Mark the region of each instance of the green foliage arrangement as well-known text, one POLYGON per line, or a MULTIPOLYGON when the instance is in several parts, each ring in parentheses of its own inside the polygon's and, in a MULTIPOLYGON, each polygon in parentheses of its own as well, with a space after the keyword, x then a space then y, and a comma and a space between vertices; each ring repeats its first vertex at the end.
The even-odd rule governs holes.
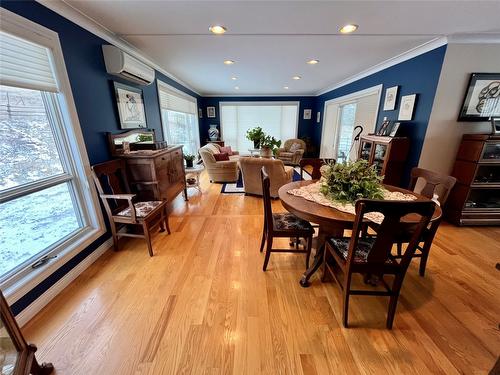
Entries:
POLYGON ((370 165, 366 160, 359 160, 355 162, 347 162, 331 165, 327 168, 324 176, 324 180, 319 191, 330 199, 344 203, 353 203, 358 199, 362 198, 373 199, 383 199, 383 190, 381 184, 383 176, 378 176, 377 172, 374 167, 370 165))
POLYGON ((247 130, 246 134, 246 138, 251 141, 254 142, 260 142, 261 138, 265 136, 265 133, 264 133, 262 128, 260 127, 253 127, 255 128, 249 129, 247 130))
POLYGON ((260 147, 263 148, 268 148, 272 150, 273 154, 275 154, 277 150, 281 145, 281 140, 277 140, 276 138, 269 135, 265 135, 261 138, 260 143, 260 147))
POLYGON ((187 161, 193 161, 195 159, 195 155, 190 154, 186 154, 185 156, 184 154, 184 159, 187 161))
POLYGON ((139 134, 137 137, 137 141, 140 142, 152 142, 153 140, 153 135, 151 134, 139 134))

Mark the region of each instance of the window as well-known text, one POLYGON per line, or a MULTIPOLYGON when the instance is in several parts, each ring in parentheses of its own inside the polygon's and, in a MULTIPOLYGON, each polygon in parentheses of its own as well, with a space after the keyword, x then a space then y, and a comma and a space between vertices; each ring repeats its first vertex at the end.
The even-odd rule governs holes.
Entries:
POLYGON ((164 138, 169 144, 182 144, 184 154, 196 155, 200 146, 197 107, 197 99, 179 91, 158 80, 158 89, 164 138))
POLYGON ((334 158, 339 162, 357 159, 357 144, 353 144, 353 136, 359 132, 353 130, 360 125, 363 129, 362 134, 372 133, 375 128, 382 85, 380 85, 357 92, 325 102, 324 117, 321 142, 320 158, 334 158))
POLYGON ((225 143, 238 150, 247 150, 253 148, 253 143, 246 138, 246 134, 247 130, 257 126, 261 127, 265 133, 283 141, 297 137, 298 112, 299 108, 298 102, 260 102, 228 103, 220 103, 221 121, 221 131, 225 143))
POLYGON ((0 241, 0 282, 10 296, 22 289, 28 290, 76 252, 88 245, 104 232, 101 213, 96 204, 96 197, 86 173, 89 167, 72 101, 68 83, 57 34, 53 32, 2 9, 2 29, 0 33, 0 241))

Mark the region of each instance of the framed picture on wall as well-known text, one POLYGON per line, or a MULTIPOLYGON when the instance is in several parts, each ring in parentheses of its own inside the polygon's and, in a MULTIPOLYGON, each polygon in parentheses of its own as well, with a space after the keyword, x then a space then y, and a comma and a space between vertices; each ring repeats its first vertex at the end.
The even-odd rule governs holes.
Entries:
POLYGON ((120 121, 120 125, 122 129, 141 128, 147 128, 145 113, 145 109, 142 91, 143 90, 116 82, 112 82, 114 83, 115 94, 120 121))
POLYGON ((396 103, 398 90, 399 86, 395 86, 386 89, 384 105, 383 109, 384 111, 389 110, 394 110, 396 107, 396 103))
POLYGON ((470 77, 460 113, 457 121, 487 121, 492 117, 500 117, 500 73, 472 73, 470 77))
POLYGON ((310 120, 312 117, 312 110, 310 109, 304 109, 303 119, 306 120, 310 120))
POLYGON ((401 101, 399 113, 398 120, 403 121, 407 121, 412 120, 413 116, 413 113, 416 100, 416 94, 402 96, 401 101))
POLYGON ((216 116, 215 107, 213 106, 209 106, 211 107, 207 107, 207 117, 210 118, 215 118, 216 116))

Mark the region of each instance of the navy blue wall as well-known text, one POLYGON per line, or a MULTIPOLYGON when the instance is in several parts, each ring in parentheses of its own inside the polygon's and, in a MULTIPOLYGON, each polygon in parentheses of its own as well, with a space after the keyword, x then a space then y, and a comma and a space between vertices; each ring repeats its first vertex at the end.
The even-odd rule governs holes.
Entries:
MULTIPOLYGON (((419 164, 418 163, 431 111, 445 53, 446 45, 423 54, 341 87, 326 93, 316 98, 315 112, 319 111, 323 114, 325 101, 340 97, 378 85, 383 84, 383 91, 381 97, 377 122, 378 127, 382 122, 384 116, 393 121, 398 119, 400 100, 403 95, 418 94, 414 110, 413 120, 409 122, 402 122, 401 129, 403 134, 411 139, 410 151, 403 178, 403 185, 406 186, 411 168, 419 164), (382 111, 385 97, 385 89, 399 85, 396 109, 392 111, 382 111)), ((313 142, 319 146, 321 141, 322 126, 314 126, 313 142)))
MULTIPOLYGON (((107 161, 110 157, 105 135, 106 132, 120 130, 112 80, 120 81, 115 77, 106 73, 101 46, 107 42, 80 27, 34 1, 8 1, 2 0, 1 6, 58 33, 81 127, 86 147, 91 164, 107 161)), ((106 234, 61 267, 54 273, 13 305, 14 315, 20 312, 97 248, 110 235, 106 234)), ((147 123, 149 128, 155 129, 158 138, 162 139, 160 116, 156 83, 146 86, 135 86, 142 89, 144 97, 147 123)), ((182 86, 157 71, 156 77, 169 84, 185 92, 198 98, 196 94, 182 86)), ((126 81, 121 82, 126 84, 133 85, 126 81)))
POLYGON ((312 139, 314 132, 314 127, 317 126, 316 121, 316 117, 312 115, 312 119, 308 120, 303 120, 303 113, 304 109, 309 109, 314 110, 316 97, 293 97, 260 96, 256 97, 202 97, 198 104, 203 108, 203 117, 200 121, 200 132, 201 144, 205 143, 208 137, 209 124, 215 124, 220 125, 219 102, 247 102, 270 101, 299 102, 299 112, 298 135, 299 138, 311 137, 312 139), (207 118, 207 106, 214 106, 216 110, 216 118, 207 118))

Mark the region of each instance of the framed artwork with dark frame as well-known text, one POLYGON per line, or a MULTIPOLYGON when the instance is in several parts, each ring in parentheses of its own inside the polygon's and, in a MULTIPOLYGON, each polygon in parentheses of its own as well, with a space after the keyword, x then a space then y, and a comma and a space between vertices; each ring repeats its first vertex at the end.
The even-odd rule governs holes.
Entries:
POLYGON ((120 121, 120 125, 122 129, 147 128, 145 113, 145 109, 142 90, 134 87, 122 84, 117 82, 113 82, 114 84, 115 94, 117 105, 120 121))
POLYGON ((458 121, 487 121, 492 117, 500 117, 500 73, 472 73, 470 77, 461 109, 459 114, 458 121))

